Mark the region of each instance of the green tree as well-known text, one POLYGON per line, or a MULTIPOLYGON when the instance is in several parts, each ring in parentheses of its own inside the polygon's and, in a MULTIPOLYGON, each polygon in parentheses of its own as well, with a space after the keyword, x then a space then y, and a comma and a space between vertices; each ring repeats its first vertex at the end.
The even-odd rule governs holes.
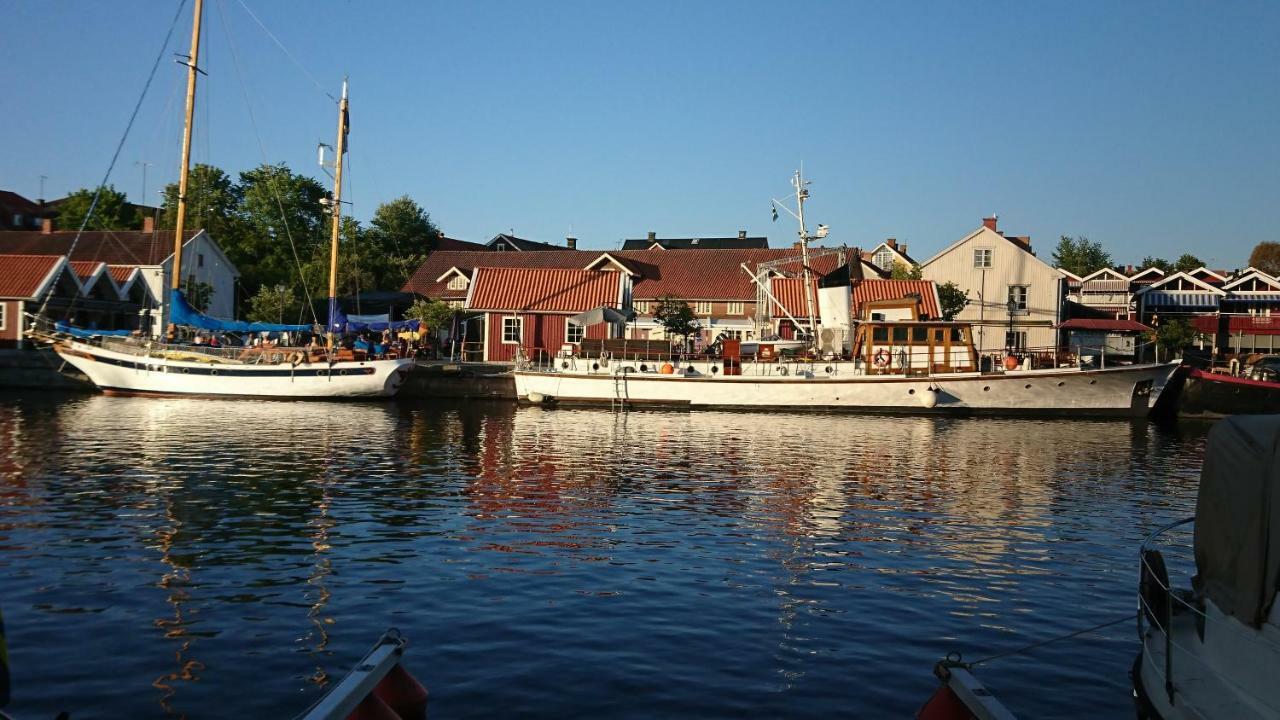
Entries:
MULTIPOLYGON (((225 250, 239 246, 243 241, 244 226, 240 213, 240 206, 243 198, 241 188, 222 170, 211 165, 197 164, 189 171, 185 228, 192 230, 204 229, 225 250)), ((178 183, 171 183, 164 188, 162 205, 161 226, 170 230, 176 225, 178 190, 178 183)))
POLYGON ((1192 254, 1184 253, 1174 263, 1173 270, 1180 272, 1188 272, 1204 266, 1204 262, 1192 254))
POLYGON ((1062 268, 1081 277, 1111 265, 1112 261, 1110 254, 1104 251, 1100 243, 1094 242, 1083 236, 1076 238, 1062 235, 1053 253, 1053 261, 1056 267, 1062 268))
POLYGON ((1148 256, 1143 258, 1139 268, 1144 270, 1153 267, 1157 268, 1167 274, 1173 271, 1173 264, 1163 258, 1148 256))
POLYGON ((281 284, 270 286, 263 285, 249 300, 249 309, 247 313, 247 319, 254 322, 283 323, 291 323, 297 318, 300 307, 295 295, 289 286, 281 284))
MULTIPOLYGON (((241 272, 241 281, 249 292, 256 292, 261 285, 293 284, 299 275, 299 265, 315 261, 322 246, 326 245, 329 215, 321 200, 328 197, 325 190, 315 179, 295 174, 286 165, 265 165, 240 173, 240 215, 244 224, 244 233, 223 249, 241 272)), ((327 282, 320 292, 327 292, 327 282)))
MULTIPOLYGON (((127 202, 125 194, 115 189, 113 185, 103 187, 96 208, 85 229, 92 230, 127 230, 141 227, 141 219, 127 202)), ((89 212, 95 191, 88 188, 82 188, 70 194, 57 204, 57 223, 59 228, 67 230, 78 230, 89 212)))
POLYGON ((918 280, 922 279, 922 270, 918 264, 907 265, 899 262, 894 262, 891 269, 890 278, 896 280, 918 280))
POLYGON ((1273 276, 1280 275, 1280 242, 1260 242, 1254 248, 1249 258, 1249 265, 1263 272, 1273 276))
POLYGON ((954 282, 948 282, 938 287, 938 295, 942 319, 949 321, 954 319, 970 302, 967 292, 954 282))
POLYGON ((701 329, 701 325, 692 308, 683 300, 671 296, 667 296, 657 300, 657 305, 653 311, 654 318, 664 329, 668 338, 679 335, 686 343, 691 335, 698 333, 701 329))
POLYGON ((408 196, 404 195, 378 206, 363 238, 369 260, 367 264, 373 275, 373 286, 382 289, 399 289, 425 260, 427 255, 434 249, 441 234, 426 211, 408 196))
POLYGON ((1185 349, 1198 340, 1201 335, 1186 319, 1174 319, 1160 323, 1148 336, 1149 340, 1153 340, 1159 349, 1164 350, 1166 358, 1185 349))
POLYGON ((434 299, 428 300, 419 299, 414 302, 412 306, 405 311, 405 318, 419 320, 426 328, 426 332, 434 332, 447 326, 451 323, 456 310, 443 301, 434 299))

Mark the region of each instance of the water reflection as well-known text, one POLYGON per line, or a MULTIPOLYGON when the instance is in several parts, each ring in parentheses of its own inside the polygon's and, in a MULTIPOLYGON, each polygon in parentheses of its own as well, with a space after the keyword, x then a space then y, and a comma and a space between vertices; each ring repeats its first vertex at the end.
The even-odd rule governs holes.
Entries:
MULTIPOLYGON (((1128 611, 1133 547, 1146 528, 1191 508, 1202 438, 1140 423, 873 417, 787 414, 552 411, 503 405, 325 404, 19 397, 0 400, 0 570, 23 715, 55 712, 67 686, 109 716, 204 715, 292 716, 390 624, 413 637, 438 711, 449 716, 492 716, 517 708, 529 715, 700 716, 910 713, 928 690, 930 662, 952 649, 1001 649, 1085 624, 1081 612, 1128 611), (39 640, 86 648, 63 664, 17 649, 39 640), (102 657, 119 658, 114 677, 91 679, 102 657)), ((1014 664, 990 679, 1016 710, 1039 717, 1063 713, 1037 691, 1050 680, 1085 700, 1071 712, 1099 716, 1129 711, 1123 685, 1132 643, 1122 631, 1066 662, 1014 664)))

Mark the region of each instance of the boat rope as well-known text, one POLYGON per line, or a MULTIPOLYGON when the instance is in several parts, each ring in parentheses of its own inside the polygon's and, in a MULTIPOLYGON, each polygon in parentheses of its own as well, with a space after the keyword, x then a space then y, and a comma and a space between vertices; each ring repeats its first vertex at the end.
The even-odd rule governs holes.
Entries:
POLYGON ((964 664, 971 667, 983 664, 1006 657, 1027 652, 1031 650, 1064 640, 1087 634, 1102 629, 1125 622, 1133 621, 1137 613, 1131 613, 1124 616, 1086 628, 1032 643, 1018 648, 996 654, 964 664))
POLYGON ((237 0, 240 5, 284 53, 313 83, 320 91, 335 103, 340 101, 327 91, 324 87, 307 69, 283 44, 276 36, 252 11, 242 0, 237 0))
POLYGON ((306 307, 310 310, 314 324, 320 324, 314 312, 314 305, 303 268, 289 224, 288 219, 279 190, 276 169, 270 165, 261 134, 258 127, 247 87, 244 81, 238 50, 233 40, 227 25, 220 1, 217 6, 221 23, 231 52, 233 64, 262 160, 264 168, 270 168, 270 177, 267 184, 271 189, 279 210, 282 224, 294 259, 299 272, 299 277, 306 299, 306 307))
MULTIPOLYGON (((118 143, 105 174, 95 191, 88 210, 66 253, 69 262, 79 240, 96 211, 99 201, 116 164, 123 147, 129 136, 138 114, 151 86, 161 61, 165 55, 187 0, 182 0, 178 5, 177 10, 150 71, 141 93, 131 114, 123 134, 118 143)), ((65 266, 55 276, 36 314, 42 317, 52 296, 62 272, 74 271, 65 266)))

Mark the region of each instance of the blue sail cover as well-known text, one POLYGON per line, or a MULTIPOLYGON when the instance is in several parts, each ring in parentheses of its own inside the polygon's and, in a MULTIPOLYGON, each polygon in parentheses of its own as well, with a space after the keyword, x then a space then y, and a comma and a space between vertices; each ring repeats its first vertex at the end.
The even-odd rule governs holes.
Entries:
POLYGON ((420 321, 416 320, 388 321, 378 321, 366 322, 352 319, 345 314, 337 304, 335 300, 330 298, 330 318, 329 329, 334 333, 350 332, 391 330, 395 331, 410 330, 418 330, 420 326, 420 321))
POLYGON ((229 332, 309 332, 314 328, 311 324, 283 324, 226 320, 209 317, 197 310, 188 303, 180 290, 172 289, 170 295, 170 310, 169 321, 174 324, 192 327, 205 330, 229 332))
POLYGON ((110 330, 88 329, 77 328, 63 321, 58 321, 54 323, 56 331, 79 338, 86 338, 100 336, 127 336, 131 335, 133 331, 129 330, 110 330))

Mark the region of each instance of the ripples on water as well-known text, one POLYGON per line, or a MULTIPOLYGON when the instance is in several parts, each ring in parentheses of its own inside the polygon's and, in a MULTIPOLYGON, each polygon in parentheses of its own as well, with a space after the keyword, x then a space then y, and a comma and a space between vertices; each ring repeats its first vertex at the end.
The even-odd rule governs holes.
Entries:
MULTIPOLYGON (((1192 512, 1204 429, 1164 430, 1145 423, 761 414, 517 410, 508 405, 340 404, 7 396, 0 400, 0 599, 9 633, 16 713, 39 718, 67 708, 76 717, 290 717, 308 706, 328 678, 344 673, 389 625, 411 638, 408 666, 431 689, 433 717, 541 716, 736 717, 910 716, 934 688, 930 665, 951 650, 979 657, 1133 612, 1137 544, 1149 528, 1192 512)), ((1131 717, 1127 672, 1137 645, 1126 622, 1094 635, 985 665, 979 674, 1015 712, 1027 717, 1131 717)))

